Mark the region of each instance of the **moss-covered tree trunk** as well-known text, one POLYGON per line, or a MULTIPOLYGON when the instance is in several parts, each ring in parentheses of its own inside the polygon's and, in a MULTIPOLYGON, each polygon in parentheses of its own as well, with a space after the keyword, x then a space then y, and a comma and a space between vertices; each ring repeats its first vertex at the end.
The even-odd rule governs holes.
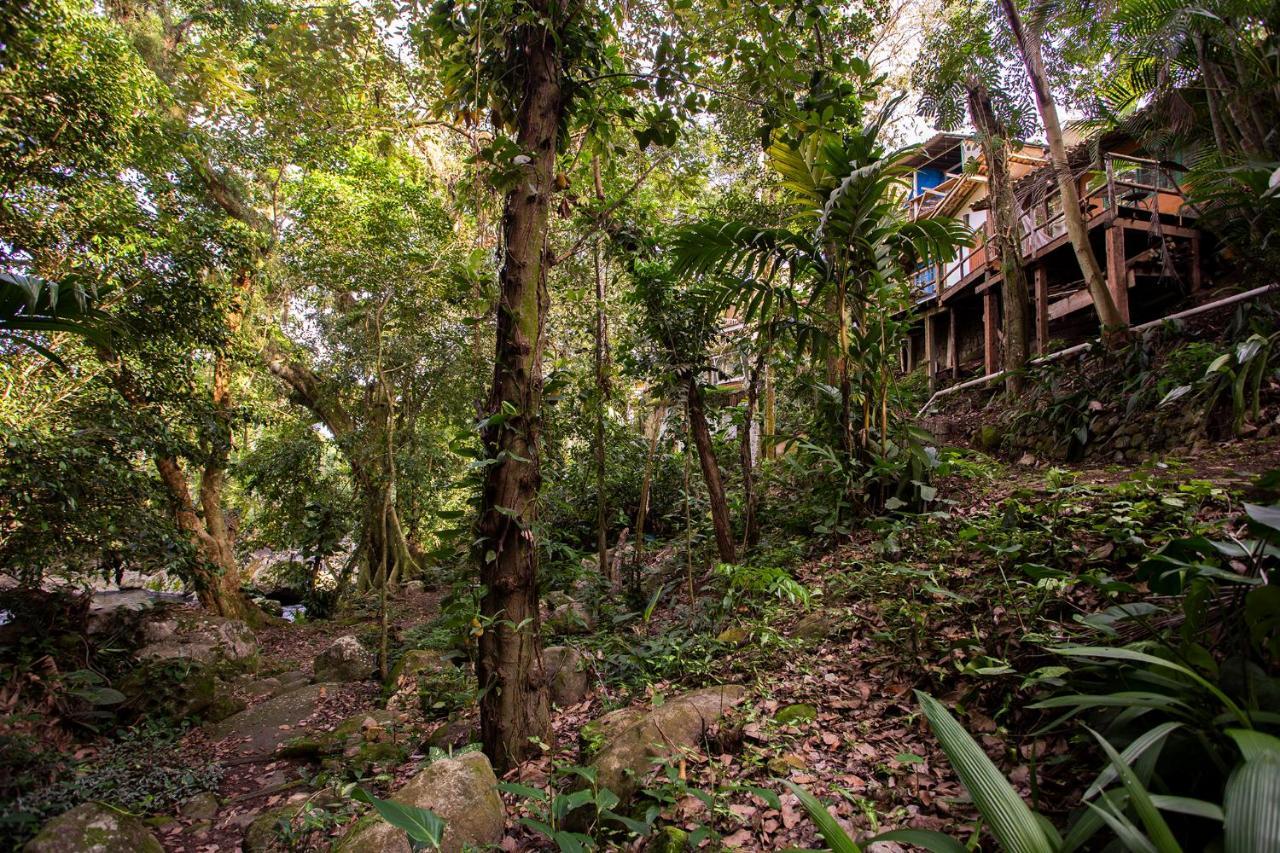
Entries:
POLYGON ((540 480, 539 435, 545 315, 548 303, 546 276, 551 259, 547 244, 549 204, 553 190, 559 127, 565 105, 557 23, 565 13, 557 0, 534 0, 530 3, 532 20, 513 33, 513 74, 525 85, 516 118, 517 146, 531 160, 521 167, 524 174, 505 197, 502 227, 504 252, 496 320, 495 370, 483 440, 491 464, 486 467, 478 527, 482 584, 485 590, 480 609, 487 626, 480 638, 477 666, 481 696, 481 734, 485 751, 500 773, 538 752, 533 740, 550 741, 549 701, 542 657, 537 590, 537 546, 533 528, 540 480))

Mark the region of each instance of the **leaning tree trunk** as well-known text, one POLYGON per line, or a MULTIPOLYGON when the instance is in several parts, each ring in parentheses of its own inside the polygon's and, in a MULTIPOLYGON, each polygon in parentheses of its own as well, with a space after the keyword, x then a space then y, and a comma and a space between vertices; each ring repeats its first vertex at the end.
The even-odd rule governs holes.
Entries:
POLYGON ((691 434, 698 453, 699 461, 708 491, 711 515, 718 554, 722 562, 731 563, 736 561, 735 544, 731 527, 727 500, 706 417, 702 390, 695 375, 691 374, 686 379, 686 404, 691 434))
POLYGON ((533 740, 550 741, 549 701, 542 657, 537 590, 537 547, 532 529, 541 478, 538 443, 545 313, 547 307, 546 272, 550 259, 546 237, 563 100, 558 34, 548 23, 564 14, 554 0, 535 0, 531 4, 534 23, 524 24, 513 36, 525 88, 516 118, 518 148, 532 157, 517 185, 504 198, 503 230, 505 254, 500 276, 494 380, 487 407, 491 418, 482 435, 491 464, 486 468, 478 530, 481 557, 482 617, 488 622, 479 642, 477 666, 481 696, 481 733, 485 751, 500 774, 539 751, 533 740))
POLYGON ((1126 339, 1126 325, 1110 292, 1089 239, 1074 174, 1070 165, 1060 122, 1044 68, 1039 35, 1024 27, 1014 0, 999 0, 1007 18, 1031 85, 1049 144, 1051 165, 1059 186, 1066 229, 1102 328, 1104 340, 1113 346, 1126 339))
POLYGON ((1029 356, 1029 291, 1024 264, 1012 182, 1008 161, 1008 130, 996 119, 988 90, 979 82, 970 82, 967 88, 968 108, 971 120, 979 135, 988 167, 988 177, 994 228, 995 248, 999 252, 1003 281, 1003 316, 1004 338, 1003 364, 1007 392, 1017 393, 1022 389, 1024 369, 1029 356))

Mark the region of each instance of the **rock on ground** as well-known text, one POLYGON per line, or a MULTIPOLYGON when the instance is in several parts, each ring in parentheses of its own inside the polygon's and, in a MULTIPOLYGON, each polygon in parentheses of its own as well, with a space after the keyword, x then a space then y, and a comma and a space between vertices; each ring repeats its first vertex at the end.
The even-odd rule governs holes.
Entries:
POLYGON ((349 682, 366 680, 370 677, 375 667, 375 660, 371 652, 364 648, 356 637, 348 635, 338 638, 314 659, 314 673, 317 681, 349 682))
POLYGON ((596 769, 599 787, 611 789, 625 803, 637 792, 657 761, 672 757, 681 749, 695 746, 707 728, 719 720, 725 713, 745 700, 746 691, 742 686, 728 685, 698 690, 668 699, 663 705, 635 717, 617 716, 604 728, 602 746, 590 765, 596 769))
POLYGON ((24 853, 140 853, 163 853, 163 847, 141 821, 97 803, 85 803, 49 821, 36 836, 23 847, 24 853))
POLYGON ((258 646, 252 630, 242 621, 207 615, 184 614, 148 622, 143 629, 146 644, 136 654, 142 660, 188 659, 207 664, 224 662, 247 663, 255 659, 258 653, 258 646))
POLYGON ((558 635, 573 635, 590 633, 595 627, 595 620, 585 605, 572 600, 558 606, 552 611, 547 620, 547 627, 550 633, 558 635))
POLYGON ((590 690, 590 680, 582 654, 576 648, 561 646, 554 646, 543 649, 544 664, 548 681, 551 702, 560 707, 568 707, 584 700, 590 690))
MULTIPOLYGON (((440 759, 426 767, 390 796, 393 801, 431 810, 445 821, 445 830, 440 849, 444 853, 461 853, 465 849, 477 847, 482 849, 498 843, 503 837, 506 817, 504 806, 496 788, 497 779, 487 758, 481 752, 470 752, 453 759, 440 759)), ((408 853, 410 849, 406 834, 387 823, 375 814, 358 822, 334 848, 336 853, 408 853)))

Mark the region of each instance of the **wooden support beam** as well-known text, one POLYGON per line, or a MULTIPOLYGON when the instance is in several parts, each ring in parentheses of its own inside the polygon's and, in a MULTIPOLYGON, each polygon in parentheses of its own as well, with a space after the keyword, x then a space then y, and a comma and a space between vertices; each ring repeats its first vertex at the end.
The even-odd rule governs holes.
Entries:
POLYGON ((997 372, 999 359, 998 346, 998 325, 997 298, 995 289, 989 289, 983 294, 984 314, 984 370, 987 375, 997 372))
POLYGON ((1056 300, 1048 306, 1048 320, 1056 320, 1092 305, 1092 297, 1086 288, 1075 292, 1063 298, 1056 300))
POLYGON ((949 311, 948 322, 948 338, 947 367, 952 371, 952 378, 958 375, 958 366, 959 362, 958 358, 957 337, 957 318, 956 311, 953 309, 949 311))
POLYGON ((1202 288, 1201 251, 1201 238, 1198 230, 1191 238, 1191 257, 1190 286, 1193 293, 1198 291, 1202 288))
MULTIPOLYGON (((1197 229, 1165 223, 1161 223, 1160 228, 1161 233, 1165 236, 1192 238, 1199 236, 1201 232, 1197 229)), ((1152 228, 1152 224, 1145 220, 1138 220, 1126 217, 1117 217, 1115 221, 1115 225, 1149 232, 1152 228)))
POLYGON ((1036 332, 1036 355, 1047 355, 1049 321, 1048 304, 1048 288, 1046 268, 1042 265, 1037 265, 1034 269, 1035 328, 1036 332))
POLYGON ((936 363, 933 316, 931 313, 924 316, 924 356, 929 389, 933 390, 936 386, 936 363))
POLYGON ((1105 230, 1105 238, 1107 285, 1122 321, 1127 326, 1130 322, 1125 251, 1124 227, 1118 222, 1114 226, 1105 230))

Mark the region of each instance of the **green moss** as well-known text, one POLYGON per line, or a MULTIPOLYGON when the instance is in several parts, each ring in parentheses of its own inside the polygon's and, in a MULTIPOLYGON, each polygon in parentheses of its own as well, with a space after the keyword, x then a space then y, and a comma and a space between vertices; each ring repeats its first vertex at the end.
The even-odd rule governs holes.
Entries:
POLYGON ((798 724, 813 721, 817 716, 817 709, 811 704, 797 703, 785 707, 779 710, 775 716, 775 720, 781 725, 798 724))

